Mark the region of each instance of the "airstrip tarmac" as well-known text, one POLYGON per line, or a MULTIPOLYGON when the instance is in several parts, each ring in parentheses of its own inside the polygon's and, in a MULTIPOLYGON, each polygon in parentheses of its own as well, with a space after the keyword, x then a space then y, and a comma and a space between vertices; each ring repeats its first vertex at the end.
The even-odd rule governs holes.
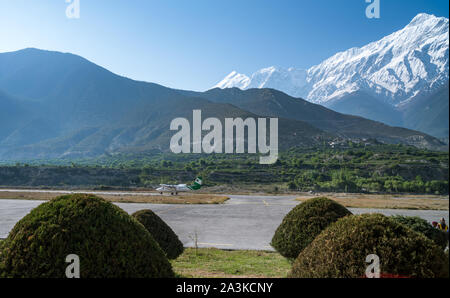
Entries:
MULTIPOLYGON (((298 196, 288 195, 284 196, 240 195, 226 195, 231 198, 223 204, 160 204, 138 203, 114 203, 129 213, 143 209, 151 209, 159 215, 173 229, 185 246, 194 247, 197 242, 197 247, 215 247, 223 249, 240 249, 273 250, 270 244, 273 234, 285 215, 300 202, 294 199, 298 196)), ((20 219, 44 201, 0 199, 0 238, 6 238, 9 232, 20 219)), ((411 216, 418 216, 430 222, 437 221, 443 216, 448 223, 449 215, 449 210, 418 210, 349 208, 355 214, 375 212, 390 215, 397 214, 411 216)))

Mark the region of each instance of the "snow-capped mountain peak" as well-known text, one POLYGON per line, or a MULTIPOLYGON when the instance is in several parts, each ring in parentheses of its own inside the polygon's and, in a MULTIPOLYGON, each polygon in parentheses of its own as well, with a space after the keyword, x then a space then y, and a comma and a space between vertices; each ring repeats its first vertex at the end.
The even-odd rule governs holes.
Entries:
POLYGON ((440 18, 435 16, 431 14, 423 13, 419 13, 414 17, 408 25, 409 26, 419 25, 423 24, 423 23, 431 20, 432 21, 436 20, 437 19, 446 19, 444 18, 440 18))
POLYGON ((250 77, 233 72, 214 87, 220 88, 237 87, 242 89, 267 87, 278 89, 296 97, 302 97, 317 103, 324 103, 328 101, 359 90, 383 100, 392 105, 396 105, 413 97, 419 93, 432 91, 446 83, 449 78, 449 22, 447 18, 421 13, 414 17, 407 26, 379 40, 359 48, 355 47, 338 53, 319 64, 306 70, 291 68, 269 67, 256 72, 250 77))
POLYGON ((220 82, 213 87, 216 88, 228 88, 237 87, 242 89, 246 89, 248 86, 250 82, 250 78, 243 74, 238 73, 235 71, 233 71, 228 75, 220 82))
POLYGON ((300 96, 306 84, 307 71, 302 69, 296 69, 292 67, 286 69, 279 67, 272 66, 270 67, 264 68, 256 72, 250 77, 233 71, 229 75, 216 85, 213 87, 224 88, 237 87, 241 89, 260 88, 271 88, 278 89, 295 96, 300 96))

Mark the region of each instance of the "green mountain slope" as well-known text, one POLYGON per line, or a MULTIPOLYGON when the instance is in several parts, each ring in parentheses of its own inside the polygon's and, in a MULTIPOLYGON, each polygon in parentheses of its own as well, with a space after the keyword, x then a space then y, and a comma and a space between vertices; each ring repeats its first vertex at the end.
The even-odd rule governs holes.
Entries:
POLYGON ((427 148, 443 148, 443 144, 435 138, 421 132, 399 127, 395 127, 389 126, 380 122, 370 120, 357 116, 347 115, 336 112, 320 105, 314 104, 300 98, 293 98, 282 92, 272 89, 255 89, 241 90, 237 88, 222 89, 216 88, 203 93, 195 93, 189 90, 183 94, 201 96, 216 102, 225 102, 233 104, 243 109, 260 115, 275 116, 303 121, 325 131, 347 138, 375 138, 381 141, 389 143, 402 143, 427 148))
POLYGON ((0 140, 6 137, 14 131, 18 127, 29 117, 30 113, 19 101, 11 96, 0 90, 0 140))
POLYGON ((436 139, 419 132, 391 127, 381 123, 342 114, 271 89, 241 91, 237 89, 215 89, 204 93, 175 90, 151 83, 135 81, 115 74, 77 55, 31 49, 0 54, 0 88, 6 95, 0 94, 0 111, 3 115, 3 126, 0 130, 0 159, 14 159, 90 157, 119 152, 134 152, 152 150, 169 151, 169 139, 175 132, 168 130, 171 120, 178 117, 191 118, 193 109, 202 109, 203 118, 212 117, 223 118, 272 116, 279 118, 279 148, 283 149, 298 146, 322 145, 336 138, 376 138, 383 142, 412 144, 424 148, 442 149, 442 144, 436 139))
POLYGON ((406 127, 422 131, 437 137, 448 138, 449 134, 449 83, 446 84, 434 93, 426 96, 419 96, 413 99, 409 103, 402 107, 403 115, 403 120, 406 127))
MULTIPOLYGON (((191 118, 193 109, 202 109, 203 119, 214 116, 220 119, 240 117, 260 117, 229 104, 215 103, 203 98, 193 98, 183 95, 176 91, 156 84, 134 81, 114 74, 78 56, 32 49, 28 49, 14 53, 0 54, 0 86, 24 99, 25 103, 33 106, 35 116, 8 132, 0 140, 0 158, 9 159, 90 157, 124 151, 139 151, 157 149, 163 151, 169 151, 170 138, 175 132, 169 130, 171 120, 178 117, 191 118), (51 80, 55 84, 46 84, 51 80)), ((332 135, 301 121, 279 119, 279 148, 316 144, 331 139, 332 135)), ((5 103, 2 110, 9 110, 5 103)))
POLYGON ((393 126, 402 126, 403 122, 401 112, 397 110, 392 106, 364 93, 364 92, 357 91, 353 93, 345 95, 343 97, 330 101, 325 104, 326 107, 340 113, 358 116, 368 119, 381 122, 393 126))

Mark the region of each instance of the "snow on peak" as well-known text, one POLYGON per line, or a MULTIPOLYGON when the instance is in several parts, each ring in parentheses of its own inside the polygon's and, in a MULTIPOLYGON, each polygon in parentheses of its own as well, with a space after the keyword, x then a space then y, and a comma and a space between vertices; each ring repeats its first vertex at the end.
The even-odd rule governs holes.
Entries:
POLYGON ((424 13, 419 13, 413 18, 409 24, 410 25, 419 25, 425 22, 430 21, 434 21, 436 20, 447 19, 442 17, 440 18, 435 16, 435 15, 424 13))
POLYGON ((355 47, 336 54, 321 63, 306 70, 292 68, 269 67, 256 72, 250 77, 233 72, 215 86, 220 88, 237 87, 242 89, 255 88, 274 88, 296 97, 302 97, 317 103, 323 103, 340 96, 359 90, 380 98, 391 104, 395 105, 411 98, 419 92, 431 91, 445 83, 449 78, 449 26, 447 18, 422 13, 415 16, 407 26, 379 40, 359 48, 355 47))
POLYGON ((243 74, 237 73, 236 71, 232 71, 229 75, 227 75, 224 79, 214 86, 214 88, 228 88, 237 87, 242 89, 246 89, 250 82, 250 78, 243 74))
POLYGON ((295 96, 299 96, 304 93, 303 90, 306 81, 307 71, 302 69, 297 69, 292 67, 287 69, 279 67, 272 66, 270 67, 264 68, 254 73, 251 77, 233 72, 215 86, 221 88, 237 87, 242 89, 259 88, 272 88, 284 91, 295 96))

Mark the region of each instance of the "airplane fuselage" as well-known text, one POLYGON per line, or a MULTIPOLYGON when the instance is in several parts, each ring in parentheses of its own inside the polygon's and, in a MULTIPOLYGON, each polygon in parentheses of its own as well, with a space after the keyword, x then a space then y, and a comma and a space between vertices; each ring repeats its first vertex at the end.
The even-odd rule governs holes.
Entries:
POLYGON ((174 192, 181 192, 190 191, 190 190, 187 186, 187 184, 179 184, 175 185, 162 185, 158 188, 156 190, 162 193, 163 192, 169 192, 173 193, 174 192))
POLYGON ((189 185, 185 184, 160 184, 160 187, 156 188, 156 191, 160 192, 160 194, 163 194, 164 192, 168 192, 175 195, 179 192, 194 191, 199 190, 202 186, 203 182, 201 177, 197 177, 193 183, 193 184, 189 185))

